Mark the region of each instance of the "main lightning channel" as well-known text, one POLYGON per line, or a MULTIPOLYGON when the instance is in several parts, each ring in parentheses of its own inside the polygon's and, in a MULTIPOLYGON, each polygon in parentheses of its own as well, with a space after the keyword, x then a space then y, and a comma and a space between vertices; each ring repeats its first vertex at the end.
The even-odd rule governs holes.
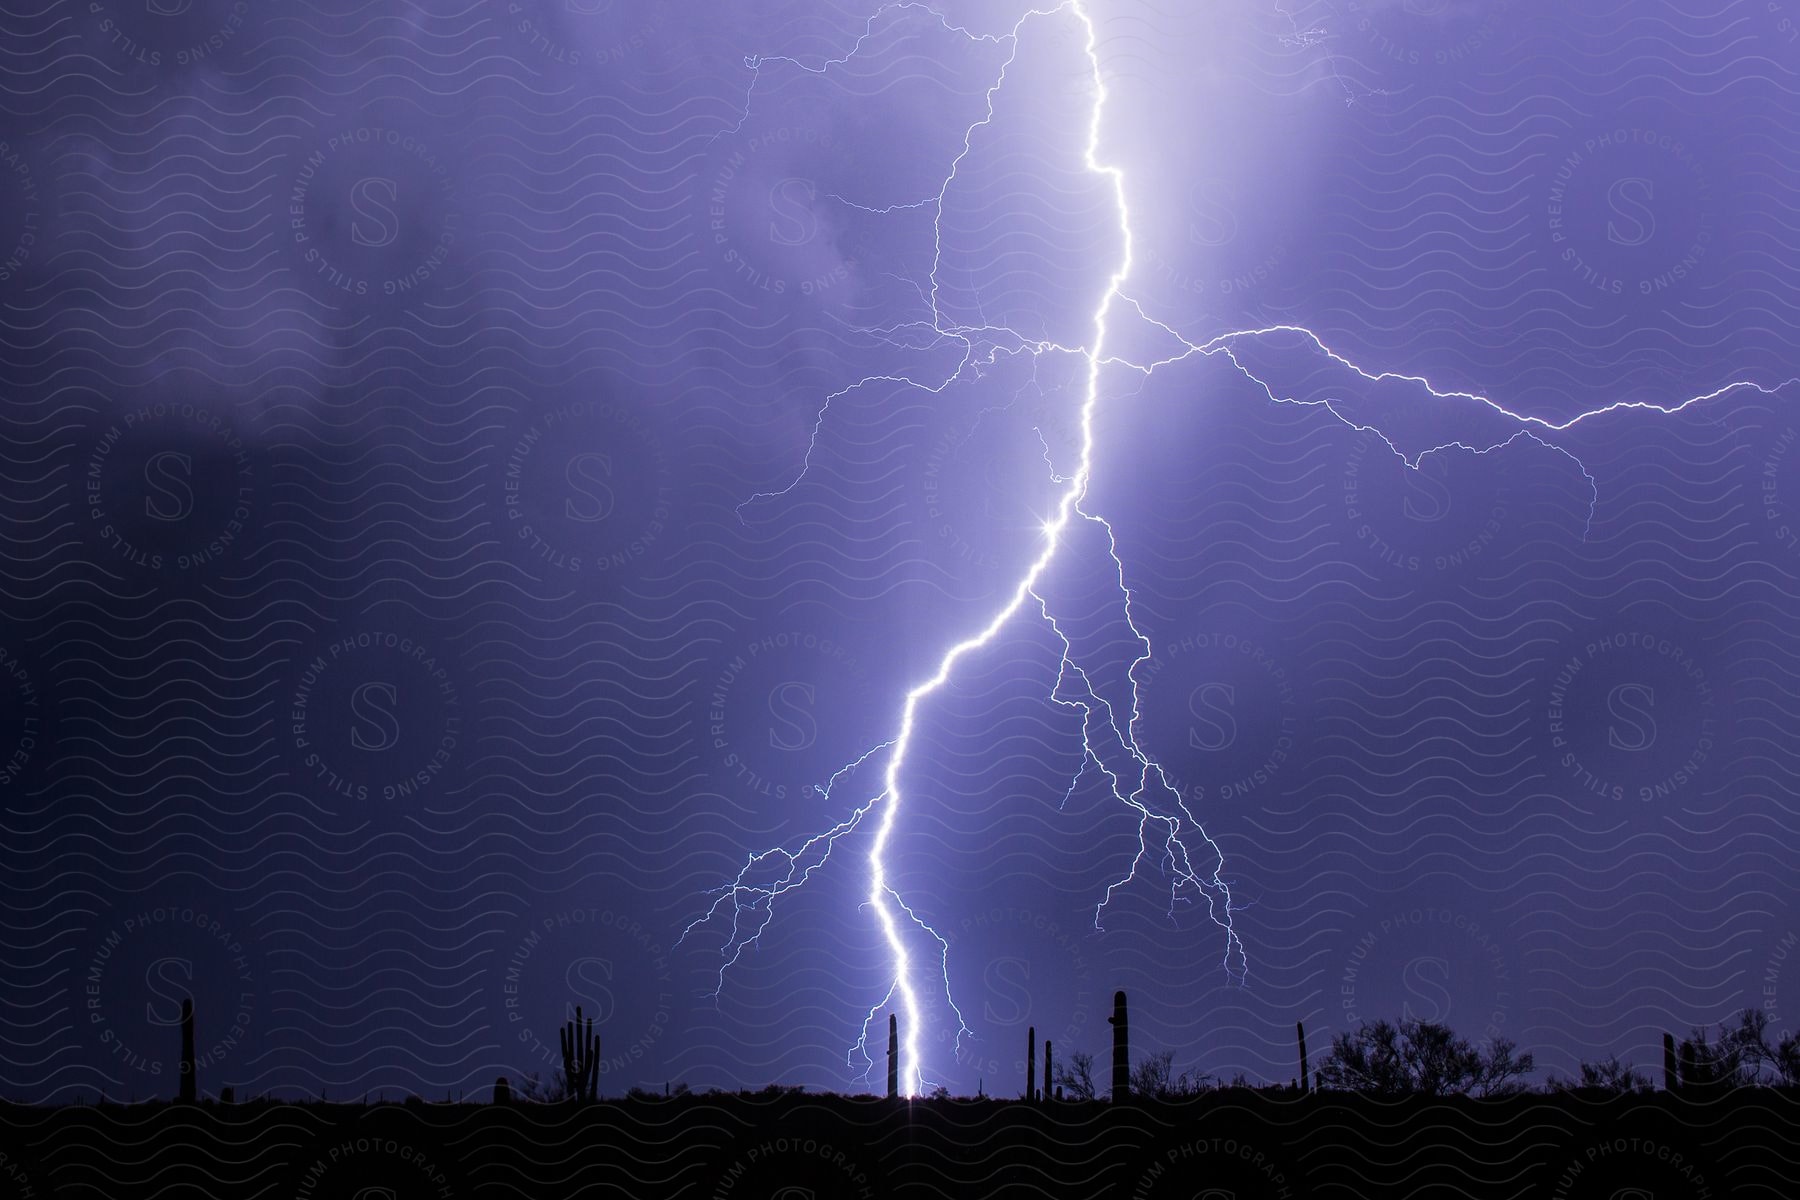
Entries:
MULTIPOLYGON (((1123 172, 1098 160, 1101 124, 1107 93, 1100 67, 1094 23, 1080 0, 1064 5, 1081 22, 1096 93, 1083 160, 1088 170, 1111 180, 1123 241, 1121 261, 1109 280, 1093 317, 1093 343, 1087 354, 1087 382, 1080 413, 1080 448, 1076 470, 1068 477, 1053 516, 1043 526, 1043 548, 1015 586, 1008 601, 980 631, 950 647, 931 676, 908 691, 884 777, 885 806, 869 857, 871 879, 869 901, 876 911, 891 952, 906 1019, 903 1065, 908 1095, 916 1094, 923 1082, 919 1051, 921 1017, 916 994, 910 981, 909 956, 888 903, 890 896, 884 855, 902 804, 900 778, 916 727, 919 705, 946 684, 957 663, 972 651, 986 646, 1029 600, 1051 562, 1087 488, 1092 460, 1094 411, 1098 403, 1110 313, 1133 266, 1133 246, 1123 172)), ((1031 13, 1014 28, 1015 37, 1022 26, 1031 13)))

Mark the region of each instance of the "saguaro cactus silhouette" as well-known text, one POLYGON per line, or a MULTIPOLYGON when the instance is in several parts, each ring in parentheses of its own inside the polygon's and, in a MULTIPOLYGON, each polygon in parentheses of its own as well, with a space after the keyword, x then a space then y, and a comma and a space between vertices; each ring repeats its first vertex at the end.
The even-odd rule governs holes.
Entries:
POLYGON ((899 1053, 897 1029, 897 1015, 890 1013, 888 1031, 887 1072, 887 1096, 891 1099, 898 1098, 898 1073, 899 1053))
POLYGON ((497 1105, 509 1105, 512 1101, 512 1092, 508 1078, 504 1074, 497 1077, 493 1089, 492 1102, 497 1105))
POLYGON ((1044 1043, 1043 1089, 1039 1097, 1045 1101, 1049 1101, 1052 1095, 1053 1068, 1052 1057, 1052 1042, 1047 1037, 1044 1043))
POLYGON ((599 1040, 593 1029, 593 1017, 587 1017, 584 1029, 582 1022, 582 1009, 577 1005, 574 1020, 566 1022, 561 1032, 561 1048, 569 1098, 578 1101, 592 1101, 596 1096, 599 1040))
POLYGON ((1035 1074, 1036 1062, 1036 1050, 1035 1027, 1031 1025, 1028 1029, 1027 1072, 1025 1094, 1024 1098, 1028 1102, 1033 1102, 1037 1099, 1035 1074))
POLYGON ((1663 1064, 1664 1086, 1665 1091, 1674 1091, 1677 1086, 1677 1060, 1674 1036, 1668 1032, 1663 1034, 1663 1064))
POLYGON ((1297 1021, 1296 1026, 1299 1051, 1299 1088, 1302 1093, 1309 1092, 1309 1064, 1303 1022, 1297 1021))
POLYGON ((181 1015, 182 1042, 179 1091, 180 1100, 185 1103, 195 1103, 197 1092, 195 1053, 194 1012, 192 997, 182 1000, 181 1015))
POLYGON ((1127 1000, 1125 991, 1121 990, 1115 993, 1113 1016, 1108 1019, 1113 1031, 1112 1098, 1114 1102, 1123 1102, 1129 1094, 1129 1042, 1127 1000))

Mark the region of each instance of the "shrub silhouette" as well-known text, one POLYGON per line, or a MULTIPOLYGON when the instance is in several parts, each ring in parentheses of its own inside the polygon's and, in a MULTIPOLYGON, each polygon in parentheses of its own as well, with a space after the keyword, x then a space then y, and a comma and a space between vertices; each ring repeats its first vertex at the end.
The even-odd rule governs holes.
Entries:
POLYGON ((1550 1078, 1547 1088, 1554 1093, 1579 1089, 1588 1090, 1600 1090, 1619 1094, 1654 1090, 1650 1077, 1633 1069, 1629 1063, 1621 1063, 1615 1054, 1605 1059, 1584 1061, 1580 1064, 1578 1077, 1573 1079, 1550 1078))
POLYGON ((1194 1095, 1206 1089, 1211 1081, 1211 1076, 1184 1072, 1176 1076, 1173 1069, 1174 1050, 1163 1050, 1140 1060, 1130 1075, 1130 1091, 1133 1096, 1148 1099, 1171 1099, 1194 1095))
POLYGON ((544 1079, 535 1071, 524 1072, 514 1093, 516 1098, 531 1103, 558 1103, 569 1097, 566 1078, 559 1067, 552 1071, 548 1080, 544 1079))
POLYGON ((1078 1051, 1070 1055, 1066 1061, 1057 1063, 1055 1071, 1055 1084, 1063 1089, 1068 1099, 1093 1101, 1096 1097, 1096 1087, 1093 1075, 1094 1057, 1090 1052, 1078 1051))
POLYGON ((1314 1072, 1320 1087, 1389 1096, 1417 1094, 1435 1096, 1471 1094, 1489 1096, 1513 1094, 1526 1089, 1519 1077, 1533 1070, 1532 1054, 1517 1055, 1515 1042, 1498 1038, 1485 1053, 1445 1025, 1405 1018, 1396 1024, 1383 1020, 1362 1024, 1356 1031, 1334 1035, 1332 1049, 1314 1072))

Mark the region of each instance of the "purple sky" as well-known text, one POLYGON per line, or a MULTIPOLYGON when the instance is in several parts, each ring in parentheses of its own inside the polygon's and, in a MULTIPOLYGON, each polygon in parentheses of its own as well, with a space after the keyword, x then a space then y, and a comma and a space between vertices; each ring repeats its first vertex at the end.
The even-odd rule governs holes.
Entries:
POLYGON ((1793 355, 1800 243, 1791 160, 1800 9, 1390 0, 1181 5, 891 5, 515 0, 459 5, 80 1, 0 17, 0 331, 9 386, 0 467, 5 932, 0 1094, 50 1100, 174 1093, 179 997, 196 995, 204 1088, 286 1096, 473 1089, 557 1065, 555 1028, 575 1002, 600 1013, 606 1094, 637 1085, 880 1087, 855 1047, 865 1015, 900 1007, 884 913, 905 951, 921 1084, 1015 1091, 1029 1025, 1067 1051, 1103 1049, 1111 991, 1132 993, 1134 1039, 1204 1073, 1286 1081, 1297 1019, 1319 1045, 1359 1020, 1410 1015, 1517 1041, 1554 1072, 1608 1053, 1651 1064, 1662 1036, 1760 1004, 1784 1030, 1800 1011, 1794 729, 1800 694, 1800 451, 1793 355), (1007 606, 1082 464, 1086 489, 1033 593, 917 707, 883 859, 890 897, 870 906, 870 860, 905 695, 1007 606), (1101 311, 1106 365, 1088 374, 1101 311))

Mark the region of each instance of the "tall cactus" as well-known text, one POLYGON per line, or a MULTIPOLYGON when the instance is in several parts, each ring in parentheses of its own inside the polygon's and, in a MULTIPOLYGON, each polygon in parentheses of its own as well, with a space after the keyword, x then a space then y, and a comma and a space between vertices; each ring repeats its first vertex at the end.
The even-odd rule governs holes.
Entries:
POLYGON ((1305 1093, 1309 1091, 1309 1066, 1306 1042, 1303 1022, 1297 1021, 1296 1026, 1298 1040, 1300 1073, 1299 1078, 1299 1091, 1305 1093))
POLYGON ((1027 1067, 1027 1074, 1024 1099, 1028 1102, 1033 1102, 1037 1099, 1035 1074, 1036 1064, 1036 1049, 1035 1026, 1030 1026, 1028 1030, 1027 1067))
POLYGON ((1669 1033, 1663 1033, 1663 1062, 1664 1088, 1667 1092, 1676 1090, 1677 1084, 1677 1062, 1674 1036, 1669 1033))
POLYGON ((512 1090, 507 1076, 499 1075, 493 1087, 492 1102, 497 1105, 508 1105, 512 1103, 512 1090))
POLYGON ((1129 1096, 1129 1041, 1127 999, 1124 990, 1115 992, 1113 1016, 1108 1019, 1113 1028, 1112 1096, 1113 1102, 1123 1102, 1129 1096))
POLYGON ((887 1096, 891 1099, 898 1099, 898 1076, 899 1054, 897 1028, 897 1015, 890 1012, 888 1034, 887 1081, 887 1096))
POLYGON ((599 1038, 593 1031, 593 1017, 588 1017, 583 1028, 581 1007, 577 1006, 574 1020, 565 1023, 561 1031, 561 1048, 569 1098, 581 1102, 591 1101, 596 1097, 599 1038))
POLYGON ((1052 1063, 1052 1042, 1047 1037, 1044 1043, 1043 1089, 1040 1098, 1047 1102, 1051 1099, 1053 1082, 1052 1063))
POLYGON ((197 1096, 197 1084, 195 1058, 194 1008, 192 997, 182 1000, 181 1013, 182 1042, 179 1091, 180 1102, 194 1103, 197 1096))

